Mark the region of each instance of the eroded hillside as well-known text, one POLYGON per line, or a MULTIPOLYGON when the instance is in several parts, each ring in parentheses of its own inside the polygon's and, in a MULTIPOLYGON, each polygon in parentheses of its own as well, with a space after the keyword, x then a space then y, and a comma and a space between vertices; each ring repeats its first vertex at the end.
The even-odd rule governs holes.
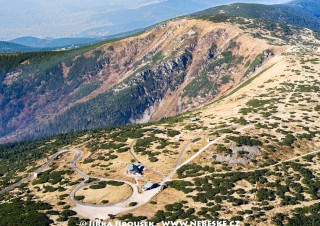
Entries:
MULTIPOLYGON (((261 66, 266 64, 274 57, 280 55, 289 48, 288 43, 294 40, 299 43, 301 34, 308 31, 302 31, 289 27, 284 28, 276 24, 270 29, 253 21, 240 19, 222 22, 218 22, 209 17, 204 19, 178 19, 164 23, 142 34, 136 36, 70 52, 39 55, 30 59, 18 56, 21 62, 8 69, 2 70, 1 83, 1 125, 0 129, 1 143, 19 139, 33 138, 79 130, 132 123, 148 122, 177 114, 189 110, 225 95, 244 81, 261 66)), ((313 35, 310 31, 306 36, 313 40, 313 35)))

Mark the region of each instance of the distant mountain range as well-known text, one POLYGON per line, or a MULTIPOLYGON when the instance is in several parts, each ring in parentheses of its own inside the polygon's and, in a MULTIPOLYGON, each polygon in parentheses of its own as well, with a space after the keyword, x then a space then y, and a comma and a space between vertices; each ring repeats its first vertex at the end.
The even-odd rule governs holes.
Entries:
POLYGON ((29 52, 35 52, 46 51, 59 50, 77 48, 86 45, 101 41, 100 39, 83 38, 75 39, 71 38, 51 39, 42 39, 34 37, 22 37, 8 41, 0 41, 0 53, 9 53, 22 52, 20 53, 29 52))
MULTIPOLYGON (((128 9, 122 11, 110 12, 108 16, 116 19, 120 26, 108 26, 100 27, 84 31, 79 35, 85 38, 57 38, 59 39, 47 38, 43 39, 29 36, 17 38, 6 42, 0 42, 0 52, 8 53, 13 52, 26 52, 43 51, 75 48, 119 37, 123 37, 143 30, 142 27, 147 27, 152 23, 174 17, 179 13, 186 14, 193 11, 190 7, 191 4, 196 8, 200 9, 210 5, 210 1, 202 1, 200 3, 193 0, 183 1, 177 0, 175 1, 165 1, 158 4, 150 5, 133 10, 128 15, 128 9), (96 37, 107 32, 114 35, 96 37), (126 32, 133 23, 132 29, 138 28, 130 32, 126 32), (148 12, 148 20, 142 18, 148 12), (143 16, 137 16, 138 14, 143 16), (120 34, 114 34, 118 32, 120 34)), ((298 26, 305 27, 318 31, 320 30, 320 2, 316 0, 295 0, 287 3, 271 5, 236 3, 228 5, 223 5, 215 7, 193 14, 194 15, 215 15, 223 12, 228 15, 244 17, 268 19, 298 26)), ((227 1, 222 0, 214 2, 216 4, 222 4, 227 1)), ((102 18, 108 15, 96 15, 102 18)))
POLYGON ((37 37, 25 36, 27 37, 22 37, 11 40, 9 41, 12 43, 18 44, 35 48, 55 48, 71 46, 91 44, 99 40, 95 38, 64 38, 54 39, 50 38, 46 39, 35 38, 37 37))
POLYGON ((0 41, 0 52, 2 53, 27 52, 48 51, 65 49, 69 49, 76 48, 86 45, 92 44, 103 40, 102 39, 86 38, 73 38, 47 39, 43 39, 27 36, 29 37, 22 37, 8 41, 0 41))
MULTIPOLYGON (((103 0, 87 1, 64 0, 58 1, 47 1, 44 5, 42 0, 33 0, 31 1, 1 1, 0 14, 0 39, 7 41, 14 38, 27 36, 42 37, 83 37, 90 38, 103 37, 141 28, 153 25, 171 18, 192 13, 219 5, 229 4, 238 1, 236 0, 150 0, 111 0, 107 1, 103 0)), ((282 3, 287 0, 242 0, 242 2, 251 3, 260 3, 265 4, 282 3)))
POLYGON ((64 50, 77 48, 109 40, 117 38, 129 36, 136 33, 141 32, 148 28, 141 28, 143 29, 138 29, 131 31, 108 36, 99 38, 60 38, 56 39, 50 38, 43 39, 35 37, 29 36, 17 38, 9 41, 0 41, 0 53, 7 53, 22 52, 20 53, 29 52, 47 51, 58 50, 64 50))
POLYGON ((12 43, 10 42, 0 41, 0 52, 3 53, 21 52, 28 52, 39 51, 39 49, 38 48, 34 48, 23 45, 12 43))

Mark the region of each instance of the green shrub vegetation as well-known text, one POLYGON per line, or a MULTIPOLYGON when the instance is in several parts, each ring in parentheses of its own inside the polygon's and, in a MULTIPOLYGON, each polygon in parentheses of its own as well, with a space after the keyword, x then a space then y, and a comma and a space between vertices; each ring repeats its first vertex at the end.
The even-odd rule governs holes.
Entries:
POLYGON ((29 201, 23 201, 19 199, 15 199, 8 203, 4 203, 0 205, 0 225, 16 225, 39 226, 49 226, 52 222, 45 213, 42 213, 43 210, 49 210, 53 207, 45 203, 29 201), (14 217, 14 222, 13 220, 14 217))
POLYGON ((292 146, 293 142, 294 144, 295 138, 293 135, 289 134, 287 134, 283 141, 283 144, 287 146, 292 146))
POLYGON ((233 141, 237 142, 238 145, 256 146, 258 146, 262 144, 259 140, 255 139, 253 139, 249 136, 237 136, 239 137, 234 136, 230 136, 227 138, 233 141))
POLYGON ((102 181, 100 182, 97 183, 99 184, 94 184, 89 187, 91 189, 102 189, 106 187, 107 183, 108 182, 102 181))

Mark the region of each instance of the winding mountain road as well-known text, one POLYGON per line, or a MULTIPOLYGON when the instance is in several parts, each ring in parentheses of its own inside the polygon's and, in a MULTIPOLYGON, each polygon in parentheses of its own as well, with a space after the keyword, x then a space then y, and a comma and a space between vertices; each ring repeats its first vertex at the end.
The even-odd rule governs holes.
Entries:
POLYGON ((0 194, 2 194, 15 188, 23 184, 28 182, 34 178, 34 174, 38 174, 44 171, 58 156, 67 152, 71 152, 71 151, 75 153, 75 156, 70 163, 70 167, 79 174, 85 179, 89 179, 89 176, 85 174, 75 166, 76 163, 80 157, 82 152, 79 150, 61 150, 51 156, 49 160, 32 174, 18 182, 11 185, 1 191, 0 190, 0 194))
POLYGON ((82 150, 66 149, 68 150, 61 150, 51 156, 49 160, 32 174, 18 182, 9 186, 1 191, 0 190, 0 194, 7 192, 21 185, 30 181, 34 178, 34 173, 40 174, 59 156, 65 153, 70 152, 75 154, 69 165, 71 169, 80 175, 84 180, 80 183, 71 191, 70 196, 71 201, 75 204, 74 210, 80 215, 89 219, 93 219, 97 218, 104 219, 108 218, 108 214, 117 214, 122 212, 129 211, 143 205, 150 201, 151 198, 161 191, 162 187, 160 187, 141 193, 140 194, 137 185, 127 181, 114 179, 95 177, 91 177, 79 169, 76 165, 82 155, 82 150), (95 183, 97 183, 100 181, 113 181, 122 182, 126 184, 131 187, 132 191, 132 195, 127 199, 121 202, 114 204, 107 204, 99 205, 84 203, 75 199, 76 192, 83 188, 95 183), (137 202, 137 206, 131 207, 128 205, 133 202, 137 202), (89 183, 85 183, 91 178, 96 179, 96 181, 89 183))

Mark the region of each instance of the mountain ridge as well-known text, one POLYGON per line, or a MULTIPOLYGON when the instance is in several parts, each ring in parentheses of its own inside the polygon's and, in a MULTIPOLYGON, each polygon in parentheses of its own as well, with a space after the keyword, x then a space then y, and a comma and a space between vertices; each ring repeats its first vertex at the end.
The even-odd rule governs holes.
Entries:
POLYGON ((21 52, 26 52, 39 51, 39 49, 38 48, 34 48, 27 46, 10 42, 0 41, 0 53, 4 53, 21 52))
POLYGON ((26 37, 21 37, 14 39, 10 40, 9 42, 22 45, 29 46, 35 48, 60 48, 72 46, 82 45, 86 45, 91 44, 98 41, 98 39, 88 38, 60 38, 56 39, 50 38, 46 39, 38 38, 30 36, 24 36, 26 37))
MULTIPOLYGON (((277 31, 273 28, 273 35, 277 34, 272 44, 260 37, 254 37, 243 32, 243 28, 227 23, 234 23, 234 18, 227 19, 231 22, 213 22, 211 16, 208 20, 178 19, 164 23, 141 34, 133 37, 121 39, 103 44, 63 53, 47 53, 49 58, 33 61, 24 59, 17 69, 5 72, 2 78, 2 102, 1 109, 8 109, 1 113, 6 115, 2 120, 2 141, 17 136, 28 138, 99 127, 126 124, 136 122, 145 122, 171 116, 196 107, 229 92, 248 77, 270 57, 277 53, 276 49, 282 49, 280 43, 287 43, 281 39, 286 37, 284 28, 278 27, 277 31), (246 46, 247 40, 260 44, 250 47, 246 46), (16 109, 13 115, 9 113, 10 109, 16 109), (28 99, 29 94, 37 98, 28 99), (246 53, 246 49, 251 51, 255 54, 246 53), (20 106, 16 101, 23 102, 20 106), (20 135, 15 134, 20 130, 20 135)), ((269 26, 269 24, 260 24, 247 20, 247 26, 269 26)), ((296 36, 291 27, 285 27, 287 35, 296 36)), ((252 32, 256 34, 256 29, 252 27, 252 32)))

